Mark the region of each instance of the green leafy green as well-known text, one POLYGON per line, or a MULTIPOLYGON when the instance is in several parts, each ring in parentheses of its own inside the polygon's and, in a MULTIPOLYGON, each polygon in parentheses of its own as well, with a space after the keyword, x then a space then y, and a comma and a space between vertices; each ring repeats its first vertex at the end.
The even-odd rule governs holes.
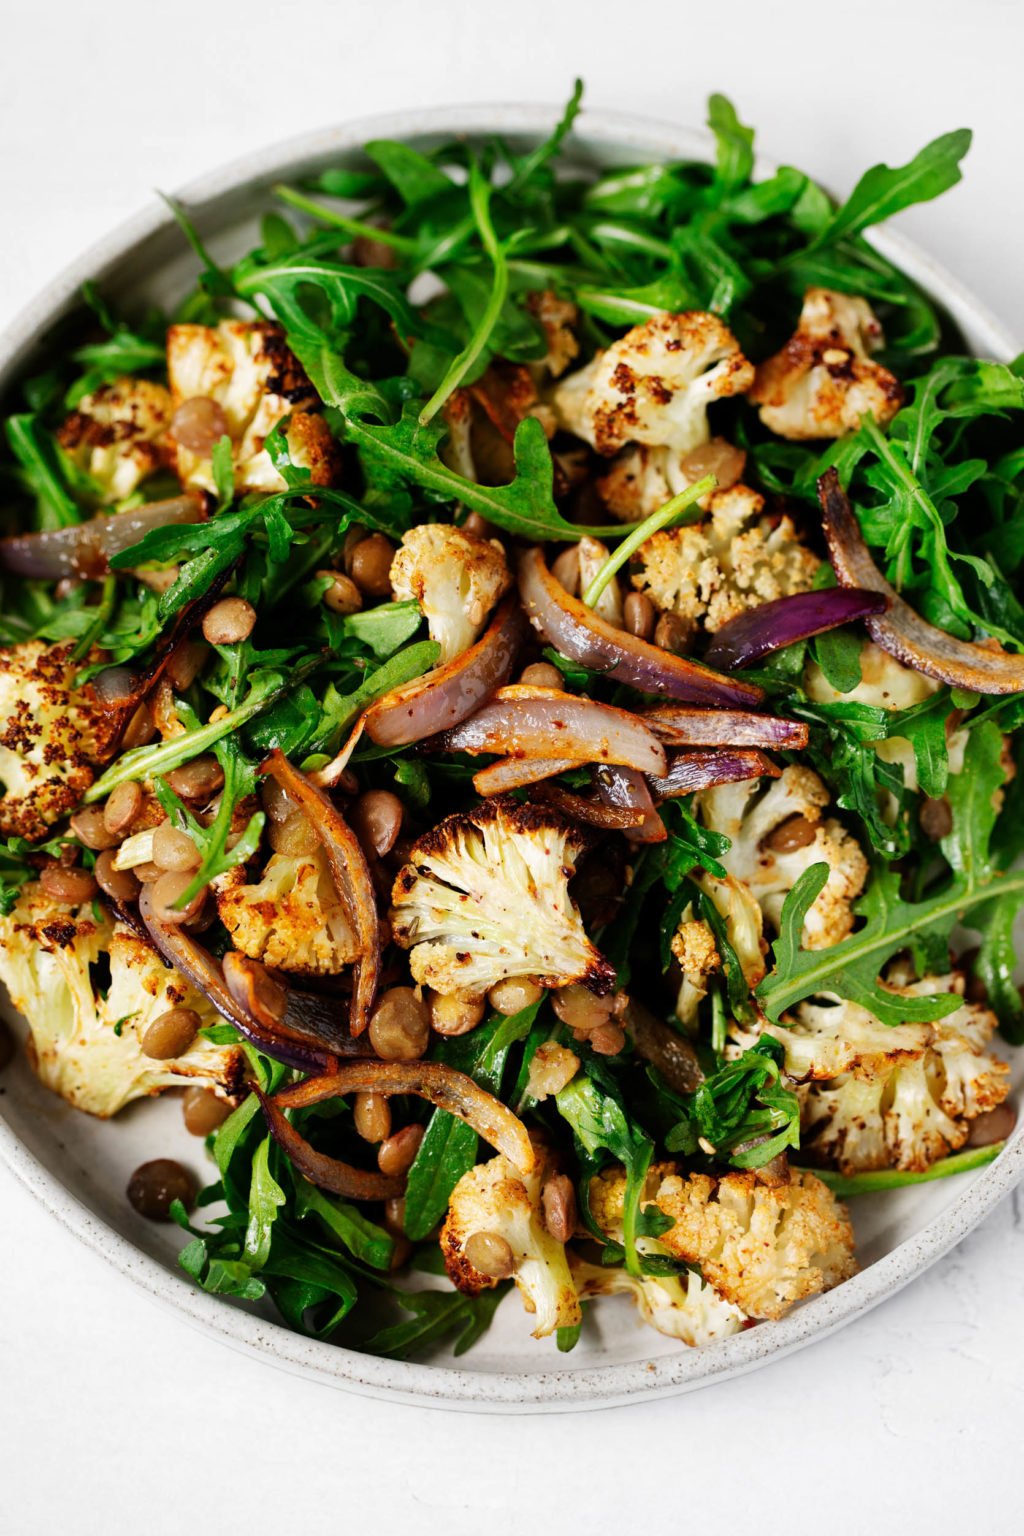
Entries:
POLYGON ((610 1072, 591 1059, 583 1062, 583 1070, 554 1096, 558 1112, 570 1127, 581 1167, 579 1190, 582 1209, 591 1223, 591 1229, 601 1241, 623 1253, 627 1269, 634 1275, 651 1272, 651 1261, 643 1259, 637 1245, 641 1215, 640 1204, 654 1149, 653 1141, 631 1118, 610 1072), (593 1223, 589 1213, 589 1179, 610 1159, 620 1162, 626 1171, 626 1190, 624 1199, 622 1248, 608 1244, 604 1234, 593 1223))
POLYGON ((722 1159, 738 1169, 762 1166, 787 1149, 800 1145, 800 1106, 796 1094, 782 1083, 780 1071, 785 1053, 779 1041, 764 1035, 753 1047, 727 1062, 701 1084, 690 1100, 680 1100, 685 1106, 687 1117, 664 1137, 667 1150, 693 1156, 699 1149, 722 1159))
POLYGON ((995 1160, 1003 1149, 1005 1143, 1001 1141, 982 1147, 970 1148, 940 1159, 925 1170, 914 1172, 897 1169, 884 1169, 845 1176, 833 1170, 816 1168, 812 1171, 841 1199, 927 1183, 980 1168, 995 1160))
POLYGON ((511 1283, 506 1281, 473 1297, 455 1292, 421 1291, 417 1292, 395 1291, 396 1300, 412 1315, 408 1321, 384 1328, 365 1341, 364 1348, 369 1352, 386 1358, 403 1359, 437 1344, 454 1332, 453 1353, 458 1356, 466 1352, 489 1327, 497 1307, 511 1288, 511 1283))
POLYGON ((970 148, 972 136, 969 130, 961 129, 943 135, 928 144, 903 167, 891 168, 883 164, 874 166, 863 175, 845 203, 835 213, 810 247, 816 249, 846 239, 882 222, 912 205, 931 200, 954 186, 961 178, 960 163, 970 148))
POLYGON ((880 978, 885 963, 903 948, 947 939, 957 921, 982 933, 988 966, 1005 970, 1008 935, 999 925, 991 934, 995 906, 1006 900, 1018 907, 1024 898, 1024 871, 999 872, 992 863, 990 846, 996 815, 994 798, 1003 778, 1001 733, 991 721, 973 730, 966 750, 963 770, 948 781, 953 827, 941 846, 953 873, 936 892, 917 902, 900 897, 900 873, 876 864, 864 896, 855 907, 863 923, 851 936, 823 950, 802 949, 801 935, 807 911, 825 884, 829 866, 818 862, 803 873, 785 900, 779 934, 773 947, 774 967, 756 991, 769 1020, 776 1021, 795 1003, 818 992, 832 992, 863 1005, 887 1024, 939 1019, 960 1005, 955 995, 901 996, 884 987, 880 978))

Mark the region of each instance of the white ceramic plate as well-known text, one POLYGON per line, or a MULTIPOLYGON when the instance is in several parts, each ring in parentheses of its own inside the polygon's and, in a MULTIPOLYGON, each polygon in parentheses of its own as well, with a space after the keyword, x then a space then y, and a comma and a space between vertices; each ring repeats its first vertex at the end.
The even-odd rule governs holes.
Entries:
MULTIPOLYGON (((364 1394, 458 1409, 540 1411, 593 1408, 678 1393, 753 1369, 839 1328, 899 1289, 965 1236, 1024 1174, 1024 1124, 994 1163, 975 1174, 854 1202, 861 1272, 838 1289, 798 1307, 778 1324, 764 1324, 702 1350, 685 1349, 638 1323, 632 1304, 617 1298, 598 1303, 580 1346, 567 1358, 529 1337, 528 1323, 514 1297, 505 1302, 489 1335, 461 1361, 426 1364, 388 1362, 294 1335, 265 1315, 195 1290, 175 1268, 180 1233, 136 1217, 123 1195, 131 1170, 149 1157, 173 1155, 208 1181, 202 1145, 184 1133, 178 1102, 136 1104, 110 1124, 75 1113, 36 1083, 23 1060, 4 1075, 0 1099, 0 1156, 68 1229, 160 1302, 219 1339, 285 1369, 364 1394)), ((550 130, 555 115, 546 108, 488 107, 448 109, 377 117, 302 137, 236 163, 187 187, 180 194, 215 255, 234 258, 253 243, 269 186, 355 159, 366 140, 386 136, 428 145, 456 134, 484 137, 497 131, 525 147, 550 130)), ((83 279, 95 278, 114 299, 174 301, 194 278, 195 262, 165 210, 155 202, 51 283, 0 341, 0 393, 78 296, 83 279)), ((681 158, 708 158, 707 135, 626 117, 586 112, 578 120, 569 151, 582 162, 604 166, 681 158)), ((977 353, 1008 359, 1015 351, 1010 337, 969 293, 905 240, 882 232, 874 243, 945 306, 977 353)), ((1024 1061, 1014 1064, 1018 1092, 1024 1061)))

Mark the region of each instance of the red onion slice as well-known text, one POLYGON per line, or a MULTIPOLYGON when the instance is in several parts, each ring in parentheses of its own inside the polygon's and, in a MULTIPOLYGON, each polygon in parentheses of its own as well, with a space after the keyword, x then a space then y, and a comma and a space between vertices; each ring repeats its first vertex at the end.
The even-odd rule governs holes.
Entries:
POLYGON ((273 1102, 283 1110, 307 1106, 356 1091, 386 1095, 408 1094, 424 1099, 471 1126, 486 1142, 507 1158, 520 1173, 530 1174, 536 1166, 536 1155, 525 1126, 507 1106, 466 1075, 445 1064, 428 1061, 396 1062, 368 1060, 344 1063, 328 1075, 306 1081, 277 1093, 273 1102))
POLYGON ((679 797, 723 783, 738 782, 763 776, 778 778, 782 771, 759 750, 686 751, 676 755, 670 763, 667 775, 661 779, 648 781, 655 800, 679 797))
POLYGON ((344 1041, 327 1045, 324 1040, 298 1030, 290 1023, 288 1012, 277 1029, 271 1030, 261 1024, 239 1004, 228 989, 219 963, 180 926, 161 922, 154 913, 150 888, 144 885, 139 898, 139 914, 151 941, 162 957, 203 995, 253 1045, 268 1056, 300 1071, 320 1073, 331 1070, 335 1063, 335 1053, 344 1041))
POLYGON ((375 701, 364 714, 365 731, 376 745, 394 747, 414 743, 462 722, 510 677, 523 635, 523 618, 514 594, 510 594, 500 605, 488 629, 472 647, 446 665, 408 683, 375 701))
POLYGON ((507 793, 515 789, 530 786, 579 766, 578 759, 522 759, 512 757, 500 759, 473 775, 473 785, 479 795, 486 797, 507 793))
POLYGON ((664 773, 666 765, 664 749, 650 730, 635 715, 609 705, 556 690, 502 688, 492 701, 459 725, 441 735, 435 744, 442 750, 498 754, 550 760, 555 749, 560 757, 580 763, 607 763, 633 767, 656 776, 664 773))
POLYGON ((136 545, 153 529, 174 524, 197 523, 206 519, 204 498, 194 493, 148 504, 120 513, 95 517, 81 524, 48 531, 15 535, 0 540, 0 566, 30 579, 57 580, 66 577, 82 576, 93 578, 106 572, 110 557, 136 545))
POLYGON ((902 599, 874 563, 848 499, 840 484, 837 471, 832 467, 818 481, 818 492, 823 514, 823 526, 833 568, 842 587, 860 587, 882 594, 888 601, 888 612, 865 620, 871 638, 900 663, 948 685, 983 694, 998 695, 1024 691, 1024 655, 1012 655, 1001 648, 961 641, 927 622, 902 599))
POLYGON ((742 667, 786 646, 857 620, 881 613, 887 605, 883 594, 854 587, 841 586, 791 595, 761 604, 738 615, 716 632, 706 652, 706 659, 710 664, 727 669, 742 667))
POLYGON ((763 697, 763 691, 754 685, 728 678, 689 658, 677 656, 609 624, 564 590, 551 574, 540 549, 532 547, 521 556, 518 571, 521 598, 531 623, 563 656, 645 692, 664 695, 681 701, 720 707, 757 705, 763 697))
POLYGON ((754 712, 692 708, 675 704, 664 704, 642 711, 639 716, 665 744, 686 747, 758 747, 780 750, 803 750, 807 745, 810 733, 806 723, 754 712))
POLYGON ((367 1028, 379 981, 381 944, 374 885, 364 852, 355 834, 326 794, 316 786, 276 748, 263 765, 261 771, 270 775, 284 792, 302 807, 324 848, 338 894, 346 906, 361 949, 361 955, 354 967, 354 983, 350 1014, 351 1034, 356 1038, 367 1028))
POLYGON ((560 785, 544 781, 537 786, 536 798, 546 804, 553 806, 571 821, 604 829, 629 833, 639 831, 644 821, 643 812, 637 808, 604 803, 597 797, 578 794, 560 785))
POLYGON ((617 766, 602 766, 595 771, 594 777, 597 798, 607 807, 627 808, 641 819, 626 832, 628 840, 635 843, 657 843, 667 840, 667 831, 656 809, 646 781, 642 774, 633 768, 617 766))
POLYGON ((341 1160, 316 1151, 287 1118, 279 1103, 254 1086, 270 1132, 296 1169, 316 1186, 346 1199, 366 1201, 393 1199, 403 1194, 404 1177, 360 1169, 341 1160))

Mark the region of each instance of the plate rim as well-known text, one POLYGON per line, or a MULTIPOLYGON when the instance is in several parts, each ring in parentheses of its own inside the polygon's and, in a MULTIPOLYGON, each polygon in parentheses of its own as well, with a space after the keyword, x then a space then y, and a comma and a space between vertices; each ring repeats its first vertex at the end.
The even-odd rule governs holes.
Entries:
MULTIPOLYGON (((977 1173, 953 1200, 917 1233, 834 1290, 812 1299, 767 1328, 755 1327, 707 1348, 635 1361, 552 1370, 483 1372, 448 1366, 385 1360, 304 1336, 201 1291, 142 1250, 98 1216, 20 1140, 8 1122, 0 1098, 0 1159, 61 1225, 154 1300, 206 1334, 277 1367, 352 1392, 420 1406, 499 1413, 591 1410, 677 1394, 740 1375, 828 1336, 901 1289, 965 1237, 1024 1176, 1024 1122, 995 1161, 977 1173)), ((560 108, 546 105, 482 104, 446 106, 380 113, 295 135, 244 155, 187 182, 176 195, 186 206, 199 211, 298 162, 356 149, 372 137, 414 138, 429 134, 545 134, 559 117, 560 108)), ((83 280, 98 277, 144 240, 172 226, 170 211, 152 199, 58 272, 0 332, 0 387, 4 386, 35 341, 77 299, 83 280)), ((1012 334, 962 282, 906 237, 885 229, 871 233, 871 242, 977 333, 995 357, 1010 358, 1016 350, 1012 334)), ((590 143, 669 158, 707 158, 713 141, 709 132, 635 115, 584 109, 574 124, 574 137, 590 143)), ((770 175, 774 163, 758 156, 757 171, 770 175)))

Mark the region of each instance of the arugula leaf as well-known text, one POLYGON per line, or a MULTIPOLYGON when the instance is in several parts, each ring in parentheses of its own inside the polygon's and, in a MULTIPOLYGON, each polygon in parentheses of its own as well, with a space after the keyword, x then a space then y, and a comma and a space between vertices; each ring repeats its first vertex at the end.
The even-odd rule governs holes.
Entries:
POLYGON ((741 1169, 761 1167, 786 1149, 800 1145, 800 1105, 796 1094, 782 1083, 781 1072, 785 1054, 782 1044, 771 1036, 762 1036, 754 1047, 722 1065, 702 1083, 689 1100, 683 1100, 687 1116, 665 1136, 666 1150, 692 1156, 704 1142, 714 1149, 714 1155, 741 1169))
POLYGON ((611 1158, 621 1163, 626 1172, 623 1220, 623 1247, 626 1267, 630 1274, 639 1275, 644 1272, 644 1263, 638 1247, 640 1204, 654 1149, 653 1142, 628 1113, 612 1074, 591 1058, 583 1061, 581 1071, 554 1096, 559 1114, 570 1126, 581 1167, 579 1186, 580 1205, 593 1234, 608 1246, 608 1240, 589 1215, 589 1179, 611 1158))
POLYGON ((451 1333, 456 1333, 453 1351, 456 1356, 461 1355, 480 1338, 490 1325, 497 1307, 511 1289, 511 1282, 506 1281, 475 1296, 467 1296, 455 1291, 395 1291, 396 1298, 405 1309, 414 1315, 407 1321, 384 1328, 365 1341, 363 1347, 370 1353, 387 1358, 402 1359, 438 1343, 451 1333))
POLYGON ((407 302, 396 277, 379 269, 350 266, 300 251, 289 257, 264 264, 252 256, 243 259, 234 270, 233 283, 238 296, 250 300, 258 296, 268 304, 287 331, 290 344, 298 347, 342 342, 355 319, 357 303, 364 298, 385 311, 403 335, 414 337, 424 333, 424 320, 407 302), (316 312, 309 307, 316 295, 316 312))
POLYGON ((308 662, 287 678, 273 671, 254 675, 244 702, 217 720, 212 720, 165 741, 138 747, 122 754, 90 787, 83 796, 83 804, 91 804, 103 799, 119 784, 129 779, 158 778, 212 748, 284 695, 313 664, 308 662))
POLYGON ((642 324, 656 314, 666 311, 679 312, 695 306, 700 296, 681 273, 671 272, 643 284, 611 288, 597 286, 581 286, 575 290, 575 300, 580 310, 613 326, 630 326, 642 324))
POLYGON ((414 208, 452 190, 454 183, 433 161, 419 151, 398 141, 379 139, 369 141, 364 147, 364 152, 381 170, 407 207, 414 208))
POLYGON ((853 692, 862 682, 861 659, 862 638, 853 626, 842 626, 817 636, 812 643, 815 660, 830 685, 838 692, 845 694, 853 692))
POLYGON ((498 322, 509 289, 509 274, 506 253, 496 234, 492 220, 490 206, 493 188, 484 177, 477 161, 473 159, 470 165, 469 188, 470 205, 483 247, 492 264, 493 274, 492 287, 479 321, 466 345, 452 361, 433 394, 421 410, 418 418, 421 426, 426 426, 438 413, 446 401, 472 369, 488 344, 498 322))
POLYGON ((367 675, 356 689, 345 695, 340 695, 331 683, 322 700, 322 717, 316 728, 315 740, 307 744, 311 753, 332 751, 348 727, 352 725, 364 708, 376 698, 422 675, 433 667, 440 653, 440 647, 435 641, 424 640, 405 647, 367 675))
POLYGON ((42 531, 74 525, 82 519, 81 511, 68 486, 68 464, 55 440, 34 414, 10 415, 6 421, 6 434, 9 446, 21 469, 24 482, 37 498, 36 526, 42 531))
POLYGON ((171 822, 190 836, 201 854, 201 862, 192 880, 177 903, 178 908, 185 908, 199 891, 220 875, 252 858, 258 849, 266 818, 262 809, 253 813, 240 837, 229 847, 236 809, 241 801, 254 792, 256 773, 244 756, 235 738, 229 737, 214 744, 214 752, 225 776, 217 812, 211 824, 205 825, 198 820, 162 778, 154 779, 154 791, 171 822))
POLYGON ((502 190, 504 198, 514 200, 524 189, 536 182, 539 172, 556 157, 569 134, 581 108, 584 89, 583 81, 577 77, 568 102, 558 122, 550 135, 515 163, 514 175, 502 190))
POLYGON ((989 848, 996 815, 994 796, 1003 780, 1001 733, 991 720, 971 732, 961 773, 950 777, 947 789, 954 827, 941 846, 954 876, 935 893, 913 903, 899 895, 900 873, 875 865, 866 892, 854 909, 863 922, 852 935, 825 950, 802 950, 801 936, 805 914, 823 887, 828 874, 828 865, 817 863, 804 872, 785 900, 778 937, 773 947, 774 968, 756 990, 767 1017, 775 1023, 795 1002, 819 992, 832 992, 863 1005, 884 1023, 921 1022, 941 1017, 960 1006, 955 995, 905 997, 887 990, 879 980, 883 965, 902 948, 947 939, 955 923, 978 928, 989 947, 986 964, 991 968, 1005 966, 1008 935, 998 925, 989 933, 997 902, 1018 909, 1024 899, 1024 871, 996 872, 989 848))
POLYGON ((306 1180, 298 1180, 295 1187, 295 1212, 299 1217, 314 1216, 326 1231, 341 1242, 355 1258, 375 1269, 388 1273, 395 1250, 395 1241, 389 1232, 368 1219, 356 1206, 317 1188, 306 1180))
POLYGON ((1006 1144, 1001 1141, 984 1147, 970 1148, 940 1159, 925 1170, 918 1172, 910 1172, 898 1169, 884 1169, 851 1175, 843 1175, 833 1170, 816 1168, 812 1171, 842 1200, 858 1195, 876 1193, 933 1181, 980 1168, 995 1160, 1006 1144))
POLYGON ((883 164, 875 165, 863 175, 846 201, 811 246, 811 250, 847 239, 913 205, 933 199, 957 184, 961 178, 960 163, 970 148, 972 137, 970 130, 960 129, 943 135, 930 142, 905 166, 891 168, 883 164))
POLYGON ((415 634, 422 624, 422 612, 416 600, 383 603, 375 607, 344 616, 341 627, 344 634, 353 636, 367 646, 375 656, 384 659, 390 656, 415 634))
POLYGON ((249 1196, 249 1220, 243 1246, 244 1259, 254 1271, 262 1268, 269 1259, 273 1228, 278 1212, 286 1203, 285 1193, 270 1171, 269 1161, 272 1139, 267 1135, 260 1143, 252 1160, 251 1182, 249 1196))
POLYGON ((449 468, 438 458, 438 445, 448 429, 442 422, 421 426, 417 405, 408 403, 399 421, 391 425, 376 425, 345 415, 345 437, 356 444, 378 483, 414 484, 478 512, 492 523, 517 536, 537 542, 549 540, 577 540, 586 531, 598 536, 625 535, 624 527, 587 529, 566 521, 557 510, 553 497, 553 464, 542 425, 530 416, 518 424, 514 444, 515 479, 507 486, 491 487, 468 481, 449 468))
POLYGON ((754 164, 754 131, 740 122, 734 106, 723 94, 711 94, 708 104, 708 125, 716 137, 716 181, 723 193, 730 193, 745 185, 750 179, 754 164))

